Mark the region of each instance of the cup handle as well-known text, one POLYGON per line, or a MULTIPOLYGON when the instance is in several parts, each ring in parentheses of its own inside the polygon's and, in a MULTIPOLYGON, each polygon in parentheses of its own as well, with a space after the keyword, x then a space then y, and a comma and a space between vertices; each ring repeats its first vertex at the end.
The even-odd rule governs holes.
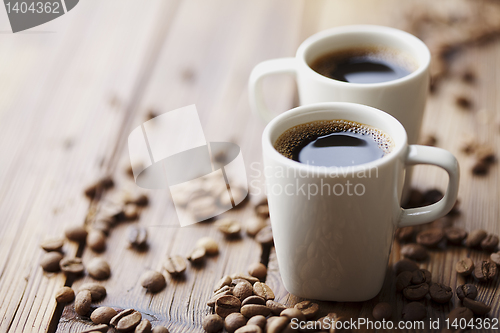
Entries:
POLYGON ((265 103, 262 86, 262 80, 265 76, 273 74, 291 74, 296 75, 296 62, 295 58, 289 58, 282 58, 264 61, 255 66, 251 73, 249 80, 249 98, 251 107, 254 113, 258 114, 266 123, 270 122, 274 117, 273 115, 267 107, 265 103))
POLYGON ((453 207, 457 199, 459 182, 459 166, 455 157, 449 152, 443 149, 434 147, 417 145, 409 145, 405 164, 408 166, 411 165, 422 164, 435 165, 442 168, 448 173, 449 177, 448 187, 444 196, 441 200, 433 204, 422 207, 407 209, 402 209, 398 227, 403 227, 421 224, 431 222, 447 214, 453 207))

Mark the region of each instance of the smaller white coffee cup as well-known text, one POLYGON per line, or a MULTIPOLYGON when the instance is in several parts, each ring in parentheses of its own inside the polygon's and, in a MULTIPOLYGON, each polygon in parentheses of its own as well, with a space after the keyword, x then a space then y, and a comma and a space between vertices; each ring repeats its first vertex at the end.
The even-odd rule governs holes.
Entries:
POLYGON ((451 210, 457 198, 459 179, 459 168, 456 158, 449 152, 440 148, 408 144, 404 127, 391 115, 371 107, 359 104, 331 102, 314 104, 295 108, 276 117, 265 128, 262 138, 264 169, 271 221, 279 267, 285 288, 291 293, 300 297, 334 301, 362 301, 370 299, 378 294, 383 284, 395 228, 431 222, 443 216, 451 210), (283 156, 273 146, 280 135, 294 126, 320 120, 341 120, 355 122, 377 129, 389 135, 394 143, 393 150, 384 157, 371 162, 350 167, 322 167, 299 163, 283 156), (430 164, 443 168, 449 175, 448 188, 443 198, 437 203, 420 208, 402 209, 400 201, 406 167, 414 164, 430 164))

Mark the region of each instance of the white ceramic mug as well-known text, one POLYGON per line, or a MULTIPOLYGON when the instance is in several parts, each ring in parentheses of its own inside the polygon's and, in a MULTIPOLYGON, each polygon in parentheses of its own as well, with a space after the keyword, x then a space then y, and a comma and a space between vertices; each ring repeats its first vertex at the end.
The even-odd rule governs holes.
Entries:
POLYGON ((456 201, 459 181, 459 167, 456 159, 450 152, 436 147, 409 145, 404 127, 391 115, 371 107, 359 104, 330 102, 302 106, 283 113, 272 120, 265 129, 262 138, 265 177, 272 227, 279 267, 285 288, 291 293, 301 297, 334 301, 362 301, 370 299, 377 295, 383 284, 395 228, 431 222, 449 212, 456 201), (364 124, 383 131, 391 137, 394 143, 392 152, 377 160, 351 167, 329 168, 303 164, 284 157, 273 146, 278 137, 287 130, 297 125, 319 120, 336 120, 340 119, 364 124), (402 209, 400 200, 406 167, 414 164, 430 164, 443 168, 449 175, 448 188, 443 198, 437 203, 420 208, 402 209))

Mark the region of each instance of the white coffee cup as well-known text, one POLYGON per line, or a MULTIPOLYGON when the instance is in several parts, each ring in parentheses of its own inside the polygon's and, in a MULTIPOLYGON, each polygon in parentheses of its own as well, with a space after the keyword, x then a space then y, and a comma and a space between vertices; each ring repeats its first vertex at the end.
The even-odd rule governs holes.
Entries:
POLYGON ((262 137, 264 169, 271 221, 279 267, 285 288, 291 293, 300 297, 334 301, 362 301, 370 299, 377 295, 383 284, 395 228, 421 224, 436 220, 450 211, 456 201, 459 181, 459 167, 456 159, 450 152, 436 147, 408 145, 406 131, 399 121, 387 113, 362 104, 332 102, 302 106, 283 113, 272 120, 265 129, 262 137), (352 121, 373 127, 389 135, 394 142, 393 151, 381 158, 371 162, 350 167, 328 168, 299 163, 283 156, 273 146, 280 135, 292 127, 317 120, 341 120, 352 121), (444 197, 437 203, 420 208, 402 209, 400 200, 406 167, 414 164, 431 164, 442 168, 449 174, 449 183, 444 197), (351 194, 347 194, 350 182, 351 194))

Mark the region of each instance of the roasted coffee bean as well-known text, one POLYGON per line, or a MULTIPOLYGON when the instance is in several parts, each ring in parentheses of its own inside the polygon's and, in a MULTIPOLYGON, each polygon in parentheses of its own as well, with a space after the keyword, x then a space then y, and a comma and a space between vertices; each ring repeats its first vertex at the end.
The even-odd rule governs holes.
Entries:
POLYGON ((260 200, 255 207, 255 213, 260 217, 265 218, 269 217, 269 210, 267 198, 264 198, 260 200))
POLYGON ((397 276, 395 284, 396 285, 396 289, 399 293, 400 292, 410 285, 411 285, 412 277, 413 277, 413 273, 409 271, 406 271, 402 272, 397 276))
POLYGON ((474 265, 473 261, 469 258, 466 258, 462 259, 456 263, 455 268, 457 273, 463 276, 469 276, 472 272, 474 269, 474 265))
POLYGON ((223 276, 217 283, 214 288, 214 292, 218 291, 220 289, 225 286, 230 286, 232 281, 232 279, 231 277, 226 275, 227 276, 223 276))
POLYGON ((484 230, 480 229, 476 229, 469 233, 469 234, 466 239, 465 244, 466 246, 470 248, 474 248, 479 247, 481 243, 487 236, 487 232, 484 230))
POLYGON ((491 311, 491 307, 482 302, 474 300, 472 300, 468 298, 464 298, 462 302, 464 306, 471 310, 474 314, 481 316, 486 314, 491 311))
POLYGON ((400 228, 399 228, 396 230, 395 237, 398 241, 402 242, 406 242, 411 241, 415 232, 415 228, 411 226, 408 227, 400 228))
POLYGON ((251 237, 255 237, 260 230, 267 226, 267 225, 266 221, 259 217, 252 217, 246 222, 245 227, 246 233, 251 237))
POLYGON ((257 315, 262 315, 266 317, 271 314, 271 312, 270 308, 266 307, 265 305, 253 304, 248 304, 241 307, 241 314, 248 318, 250 318, 257 315))
POLYGON ((140 283, 142 287, 146 288, 148 292, 154 293, 158 292, 162 290, 166 287, 166 281, 164 276, 160 273, 156 271, 151 271, 146 272, 141 275, 140 279, 140 283))
POLYGON ((387 320, 391 318, 393 309, 391 305, 389 303, 383 302, 382 303, 378 303, 373 309, 372 314, 375 320, 379 321, 383 320, 387 320))
POLYGON ((138 207, 136 205, 130 204, 126 204, 123 208, 123 216, 124 220, 129 221, 133 221, 138 219, 140 215, 140 211, 138 207))
POLYGON ((443 284, 437 283, 435 283, 430 286, 429 291, 430 296, 432 300, 438 303, 445 303, 449 302, 453 295, 452 289, 450 287, 443 284))
POLYGON ((85 196, 90 199, 94 199, 96 196, 101 194, 101 192, 114 186, 114 182, 112 178, 110 176, 106 176, 96 182, 85 189, 84 192, 85 196))
POLYGON ((106 246, 106 235, 101 231, 92 229, 87 235, 86 239, 86 243, 90 249, 94 251, 95 252, 101 252, 105 250, 106 246))
POLYGON ((477 160, 473 166, 471 172, 472 170, 472 174, 476 175, 483 176, 488 174, 490 168, 490 164, 483 161, 481 161, 477 160))
POLYGON ((499 237, 495 235, 491 235, 491 234, 482 240, 482 241, 480 245, 482 250, 489 252, 491 252, 495 251, 499 242, 499 237))
POLYGON ((57 252, 48 252, 43 255, 41 259, 40 264, 43 270, 47 272, 56 272, 60 270, 60 263, 63 259, 63 255, 61 253, 57 252))
POLYGON ((431 274, 428 270, 424 269, 420 269, 418 270, 413 272, 412 274, 412 278, 411 283, 417 285, 422 283, 426 283, 430 285, 432 282, 432 278, 431 274))
POLYGON ((152 331, 151 326, 152 328, 152 326, 149 320, 145 319, 143 319, 135 329, 134 333, 151 333, 152 331))
POLYGON ((241 302, 238 298, 234 296, 226 295, 227 296, 222 296, 217 299, 215 303, 215 312, 220 316, 223 318, 227 317, 230 314, 235 312, 239 312, 241 307, 241 302))
POLYGON ((455 227, 450 227, 444 229, 446 240, 447 238, 448 243, 455 245, 461 245, 463 241, 467 236, 467 232, 464 229, 455 227))
POLYGON ((247 325, 256 325, 260 327, 260 328, 264 330, 266 326, 267 321, 265 317, 261 315, 257 315, 252 317, 248 320, 247 325))
POLYGON ((296 304, 294 307, 300 310, 308 320, 313 318, 318 314, 319 310, 319 305, 308 300, 307 300, 296 304))
POLYGON ((237 273, 239 274, 232 274, 231 277, 233 280, 234 283, 234 280, 243 279, 249 282, 253 285, 257 282, 259 282, 259 279, 252 276, 241 274, 237 273))
POLYGON ((90 291, 86 290, 82 290, 76 295, 74 304, 74 308, 76 313, 82 316, 84 316, 88 314, 91 308, 91 304, 92 300, 90 291))
POLYGON ((469 309, 465 307, 458 307, 452 310, 451 310, 448 316, 449 322, 451 323, 455 322, 456 319, 458 323, 463 317, 468 323, 474 316, 473 312, 469 309))
POLYGON ((289 319, 287 320, 293 320, 291 319, 295 318, 299 321, 306 321, 306 318, 304 314, 298 309, 294 307, 295 308, 288 308, 282 311, 280 315, 281 317, 285 317, 289 319))
POLYGON ((237 333, 261 333, 263 332, 261 328, 259 326, 255 325, 246 325, 242 327, 241 327, 234 332, 237 333))
POLYGON ((241 226, 239 222, 231 218, 226 218, 215 221, 215 225, 218 230, 228 237, 234 237, 240 234, 241 228, 241 226))
POLYGON ((206 253, 205 248, 196 248, 189 254, 187 259, 194 265, 198 265, 203 263, 204 262, 206 253))
POLYGON ((416 239, 417 243, 424 246, 431 248, 435 247, 442 241, 444 237, 444 233, 443 229, 439 228, 432 228, 420 232, 417 234, 416 239))
POLYGON ((215 303, 218 298, 222 296, 229 295, 233 295, 232 291, 233 289, 232 287, 226 286, 217 291, 212 297, 211 297, 207 303, 208 306, 211 307, 215 307, 215 303))
MULTIPOLYGON (((266 300, 259 296, 257 296, 253 295, 253 296, 246 297, 242 302, 242 306, 249 304, 255 304, 262 305, 266 305, 266 300)), ((272 301, 270 300, 270 302, 274 302, 272 301)))
POLYGON ((423 204, 425 205, 429 205, 437 202, 442 199, 444 195, 443 192, 437 189, 430 189, 432 190, 427 190, 423 195, 423 204))
POLYGON ((110 325, 116 327, 116 326, 121 319, 135 312, 136 310, 135 310, 131 308, 123 310, 113 317, 110 321, 110 325))
POLYGON ((114 224, 114 221, 110 218, 99 218, 92 224, 92 228, 95 230, 101 231, 103 233, 107 236, 108 236, 114 224))
POLYGON ((496 252, 498 253, 492 253, 490 256, 490 260, 498 266, 500 266, 500 252, 496 252))
POLYGON ((267 322, 266 328, 266 333, 280 333, 284 332, 291 319, 287 318, 289 317, 279 316, 281 317, 270 317, 267 322))
POLYGON ((457 297, 461 300, 465 299, 463 298, 468 298, 473 300, 477 297, 478 293, 477 289, 474 285, 470 284, 463 284, 465 285, 461 285, 457 286, 456 291, 457 297))
POLYGON ((254 294, 263 298, 267 301, 268 300, 274 300, 275 296, 272 290, 269 286, 264 283, 259 282, 255 282, 253 286, 253 290, 254 294))
POLYGON ((414 260, 420 261, 424 260, 429 256, 425 247, 419 244, 411 243, 412 244, 407 244, 402 247, 401 250, 401 254, 407 258, 414 260))
POLYGON ((238 329, 239 328, 243 326, 247 323, 247 319, 240 313, 231 313, 226 317, 224 321, 225 325, 224 325, 227 332, 232 333, 238 329))
POLYGON ((418 285, 412 285, 407 287, 403 290, 403 294, 406 299, 413 301, 415 301, 423 299, 427 294, 429 290, 429 286, 426 282, 418 285))
POLYGON ((172 256, 167 258, 163 265, 163 266, 168 273, 174 276, 177 276, 185 272, 187 266, 185 261, 183 257, 179 256, 172 256))
POLYGON ((60 262, 59 264, 62 271, 67 274, 73 274, 78 275, 83 273, 85 269, 81 258, 63 258, 60 262))
POLYGON ((95 325, 87 329, 80 332, 81 333, 107 333, 109 328, 109 326, 105 324, 98 324, 100 325, 95 325))
POLYGON ((427 316, 427 312, 426 308, 422 303, 418 302, 413 302, 406 304, 403 308, 402 315, 402 319, 408 321, 413 321, 422 320, 427 316))
POLYGON ((128 242, 131 247, 139 248, 140 249, 146 247, 147 243, 147 232, 146 228, 134 226, 130 226, 128 229, 128 242))
POLYGON ((169 333, 169 331, 166 327, 162 326, 157 326, 153 328, 152 333, 169 333))
POLYGON ((73 289, 69 287, 65 286, 61 288, 56 292, 55 298, 58 303, 68 303, 72 302, 75 298, 75 294, 73 289))
POLYGON ((198 240, 196 244, 196 248, 204 248, 206 252, 207 255, 214 255, 218 254, 219 250, 218 245, 216 241, 210 237, 203 237, 198 240))
POLYGON ((99 307, 93 311, 90 317, 91 321, 95 324, 109 324, 111 319, 118 314, 116 310, 110 307, 102 306, 100 307, 99 307))
POLYGON ((124 202, 127 204, 133 204, 140 207, 144 207, 148 205, 149 203, 149 199, 147 195, 143 194, 140 195, 134 198, 128 199, 124 202))
POLYGON ((78 225, 71 225, 73 226, 68 226, 65 230, 65 235, 67 239, 72 241, 79 242, 84 242, 86 239, 88 233, 84 226, 78 225))
POLYGON ((272 230, 270 226, 267 226, 263 228, 256 234, 255 239, 255 240, 263 245, 272 245, 274 241, 273 238, 272 230))
POLYGON ((496 264, 488 260, 484 260, 477 264, 474 269, 473 274, 473 275, 478 281, 483 282, 487 282, 496 278, 497 272, 497 268, 496 264))
POLYGON ((248 273, 252 276, 256 277, 257 278, 260 280, 264 280, 267 274, 267 270, 266 266, 259 262, 258 263, 254 263, 248 266, 248 273))
POLYGON ((252 295, 253 291, 252 285, 249 282, 245 280, 241 280, 241 282, 237 283, 234 288, 233 291, 233 295, 237 297, 242 301, 246 298, 252 295))
POLYGON ((397 275, 404 271, 408 271, 412 272, 418 269, 419 269, 419 267, 417 263, 409 259, 402 259, 394 264, 393 267, 394 273, 397 275))
MULTIPOLYGON (((141 321, 142 317, 141 313, 137 311, 133 310, 131 313, 121 316, 121 317, 117 322, 115 326, 116 329, 120 332, 127 332, 134 329, 134 328, 138 326, 141 321)), ((112 320, 117 317, 115 315, 112 320)))
POLYGON ((92 301, 99 301, 103 299, 106 295, 107 293, 105 287, 96 283, 86 283, 81 286, 79 290, 81 291, 83 290, 87 290, 91 292, 92 301))
POLYGON ((210 314, 205 317, 202 322, 202 326, 206 333, 216 333, 222 330, 222 329, 224 325, 224 321, 219 315, 215 314, 210 314))
POLYGON ((100 280, 108 279, 111 274, 110 266, 109 265, 107 261, 102 258, 92 258, 87 265, 87 270, 90 276, 95 279, 100 280))
POLYGON ((328 313, 326 316, 322 317, 316 321, 319 323, 319 328, 324 331, 327 332, 329 331, 329 328, 331 328, 332 324, 340 319, 336 313, 328 313))
POLYGON ((271 300, 267 300, 267 301, 265 304, 271 311, 273 315, 280 315, 282 311, 286 309, 287 308, 285 305, 275 301, 271 300))
POLYGON ((42 242, 40 245, 42 249, 48 252, 56 251, 60 252, 61 251, 64 244, 64 239, 62 238, 55 238, 51 239, 48 239, 42 242))

